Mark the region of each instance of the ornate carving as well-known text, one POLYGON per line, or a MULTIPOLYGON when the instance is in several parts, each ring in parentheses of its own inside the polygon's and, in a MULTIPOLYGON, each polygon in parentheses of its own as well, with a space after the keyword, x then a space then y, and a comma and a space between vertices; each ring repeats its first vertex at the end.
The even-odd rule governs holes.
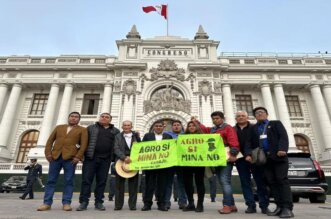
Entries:
POLYGON ((221 86, 222 86, 221 82, 214 82, 214 92, 217 93, 221 93, 221 86))
POLYGON ((199 91, 201 94, 201 95, 205 96, 205 97, 210 95, 211 93, 212 87, 210 82, 206 80, 202 80, 204 81, 200 81, 198 85, 199 89, 199 91))
POLYGON ((120 91, 121 87, 121 82, 120 81, 116 81, 114 85, 114 91, 116 92, 120 91))
POLYGON ((136 81, 135 81, 131 79, 127 80, 126 80, 123 85, 123 90, 124 94, 127 94, 129 96, 135 93, 136 91, 137 85, 136 81))
POLYGON ((153 111, 168 110, 172 110, 181 111, 185 112, 189 114, 191 109, 191 101, 187 100, 184 100, 183 96, 182 95, 178 90, 174 89, 172 85, 164 88, 162 88, 153 93, 153 94, 150 100, 148 100, 144 101, 144 111, 146 114, 153 111))
POLYGON ((175 64, 174 60, 170 60, 166 59, 168 60, 161 60, 160 65, 159 63, 158 68, 154 68, 150 69, 151 77, 151 78, 152 81, 160 79, 158 78, 163 78, 168 79, 172 77, 173 78, 175 78, 180 81, 184 81, 185 79, 185 70, 182 68, 178 68, 176 62, 175 64))

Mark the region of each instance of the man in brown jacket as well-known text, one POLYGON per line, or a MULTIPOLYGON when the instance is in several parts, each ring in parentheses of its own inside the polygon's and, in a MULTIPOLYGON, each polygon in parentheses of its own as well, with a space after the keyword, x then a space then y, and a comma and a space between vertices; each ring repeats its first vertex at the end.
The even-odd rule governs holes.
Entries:
POLYGON ((53 202, 53 197, 57 180, 61 170, 63 167, 64 173, 64 187, 62 201, 64 211, 71 211, 72 209, 70 205, 73 193, 73 184, 76 164, 83 159, 84 153, 87 147, 88 137, 86 128, 78 125, 80 118, 80 114, 77 112, 70 112, 68 119, 68 124, 55 126, 56 127, 49 137, 45 147, 45 155, 50 164, 49 165, 48 181, 45 187, 44 202, 37 210, 42 211, 50 210, 53 202))

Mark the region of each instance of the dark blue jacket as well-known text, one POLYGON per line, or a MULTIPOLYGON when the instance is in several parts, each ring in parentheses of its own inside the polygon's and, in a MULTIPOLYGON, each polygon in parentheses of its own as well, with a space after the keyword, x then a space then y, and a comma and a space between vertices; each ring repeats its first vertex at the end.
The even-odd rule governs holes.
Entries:
POLYGON ((24 170, 30 170, 28 171, 27 180, 34 180, 38 177, 41 177, 42 175, 42 165, 41 165, 37 163, 33 165, 32 164, 25 167, 24 170))

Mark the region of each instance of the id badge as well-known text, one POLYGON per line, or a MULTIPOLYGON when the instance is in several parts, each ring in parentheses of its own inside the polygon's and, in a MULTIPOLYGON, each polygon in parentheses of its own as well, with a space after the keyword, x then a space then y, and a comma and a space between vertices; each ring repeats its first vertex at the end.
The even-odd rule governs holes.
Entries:
POLYGON ((263 134, 264 135, 260 135, 260 139, 266 139, 267 137, 267 135, 263 134))

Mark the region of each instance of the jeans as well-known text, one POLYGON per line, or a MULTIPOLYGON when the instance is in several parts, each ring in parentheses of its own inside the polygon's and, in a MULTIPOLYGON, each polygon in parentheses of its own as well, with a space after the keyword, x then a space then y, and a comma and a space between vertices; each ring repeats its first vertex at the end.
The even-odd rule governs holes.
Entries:
POLYGON ((240 178, 241 186, 243 194, 245 200, 245 204, 249 207, 256 208, 256 204, 254 198, 253 190, 252 189, 251 176, 252 174, 257 187, 257 191, 259 203, 259 207, 262 209, 267 208, 269 204, 269 199, 265 184, 263 180, 263 171, 262 167, 254 165, 248 162, 243 158, 241 158, 236 161, 236 166, 240 178))
POLYGON ((220 166, 215 168, 215 171, 223 190, 223 205, 226 206, 230 206, 235 205, 234 200, 232 188, 231 184, 231 180, 233 165, 234 164, 229 162, 228 161, 227 166, 220 166))
POLYGON ((111 159, 103 158, 99 158, 97 157, 93 159, 85 159, 83 163, 82 176, 82 181, 81 190, 79 198, 80 203, 88 203, 91 195, 91 187, 95 176, 96 180, 96 181, 94 193, 95 199, 95 203, 103 203, 104 196, 104 192, 107 180, 109 170, 111 161, 109 160, 111 159))
POLYGON ((174 193, 176 193, 177 194, 173 196, 176 196, 178 199, 178 205, 181 206, 186 205, 187 203, 187 198, 185 190, 184 181, 183 173, 182 168, 183 167, 176 167, 176 173, 174 179, 174 193))
POLYGON ((73 193, 73 185, 76 165, 74 165, 70 162, 73 160, 63 160, 62 156, 60 156, 57 160, 53 160, 49 165, 49 170, 47 183, 45 187, 44 202, 44 204, 48 205, 52 205, 53 201, 53 196, 55 191, 56 183, 58 179, 61 170, 63 167, 64 173, 64 186, 62 200, 62 204, 71 204, 72 197, 73 193))

